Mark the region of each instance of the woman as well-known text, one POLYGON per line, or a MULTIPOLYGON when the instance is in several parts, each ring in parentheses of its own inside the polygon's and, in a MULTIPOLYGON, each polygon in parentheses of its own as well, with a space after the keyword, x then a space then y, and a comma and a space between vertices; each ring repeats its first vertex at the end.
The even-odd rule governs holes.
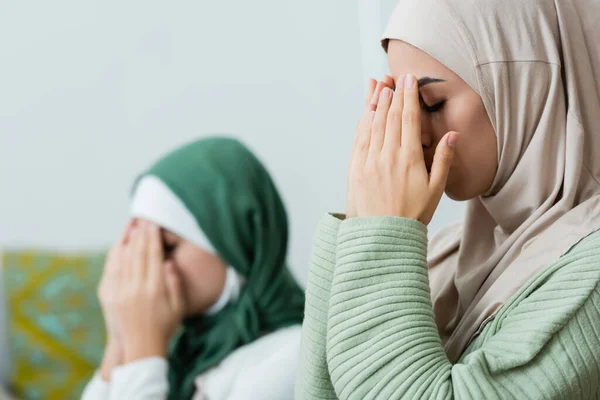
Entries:
POLYGON ((400 0, 383 38, 392 77, 371 87, 372 98, 358 127, 350 166, 347 217, 325 216, 318 232, 310 268, 297 399, 393 399, 598 398, 600 392, 600 97, 599 2, 595 0, 551 1, 533 0, 400 0), (428 247, 426 225, 430 221, 444 190, 452 199, 469 201, 464 222, 441 231, 428 247))
POLYGON ((110 253, 99 289, 99 294, 107 326, 108 340, 100 372, 87 386, 83 399, 239 399, 292 398, 296 365, 299 349, 304 296, 285 264, 288 231, 286 214, 282 202, 268 173, 248 149, 234 139, 210 138, 188 144, 163 157, 139 178, 134 187, 130 211, 134 221, 110 253), (182 327, 168 351, 168 342, 182 321, 182 327))

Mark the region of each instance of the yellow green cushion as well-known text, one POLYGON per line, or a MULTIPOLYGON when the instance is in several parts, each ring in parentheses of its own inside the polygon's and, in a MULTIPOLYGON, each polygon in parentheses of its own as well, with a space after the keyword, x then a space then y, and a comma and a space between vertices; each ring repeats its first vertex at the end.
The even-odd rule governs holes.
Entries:
POLYGON ((86 383, 93 374, 101 359, 105 338, 103 319, 96 294, 96 288, 101 274, 104 261, 104 254, 60 254, 38 251, 8 251, 3 254, 2 262, 9 321, 9 347, 12 357, 12 374, 10 385, 20 399, 66 400, 79 398, 86 383))

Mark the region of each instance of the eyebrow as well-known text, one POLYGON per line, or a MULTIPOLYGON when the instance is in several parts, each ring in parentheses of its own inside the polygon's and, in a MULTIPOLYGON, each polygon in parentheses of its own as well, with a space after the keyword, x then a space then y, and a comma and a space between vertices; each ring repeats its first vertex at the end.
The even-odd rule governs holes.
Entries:
POLYGON ((418 87, 420 88, 429 84, 445 82, 445 80, 437 78, 429 77, 430 76, 426 76, 419 79, 418 80, 418 87))

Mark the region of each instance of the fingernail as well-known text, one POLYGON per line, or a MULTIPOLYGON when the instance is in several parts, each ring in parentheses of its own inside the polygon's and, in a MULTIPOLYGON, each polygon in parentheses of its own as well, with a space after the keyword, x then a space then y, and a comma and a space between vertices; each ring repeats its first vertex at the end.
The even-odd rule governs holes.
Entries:
POLYGON ((415 79, 413 75, 411 74, 407 74, 406 76, 405 83, 405 87, 411 89, 409 88, 413 88, 415 85, 415 79))
POLYGON ((404 75, 402 75, 398 78, 397 82, 397 86, 396 84, 397 89, 403 89, 405 85, 405 79, 406 79, 404 75))
POLYGON ((460 136, 456 133, 450 133, 448 139, 448 144, 451 148, 455 148, 456 145, 458 141, 458 136, 460 136))
POLYGON ((376 113, 375 111, 371 111, 369 112, 369 116, 368 118, 371 123, 374 119, 376 113))
POLYGON ((390 98, 391 96, 391 90, 387 87, 383 89, 382 94, 383 98, 386 99, 390 98))

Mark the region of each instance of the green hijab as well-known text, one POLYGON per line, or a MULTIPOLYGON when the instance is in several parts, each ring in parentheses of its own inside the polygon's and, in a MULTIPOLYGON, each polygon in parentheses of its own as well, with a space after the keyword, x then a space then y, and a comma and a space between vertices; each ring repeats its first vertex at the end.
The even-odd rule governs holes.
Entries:
POLYGON ((171 152, 154 164, 140 177, 153 176, 161 180, 182 202, 191 213, 219 256, 247 280, 238 299, 214 315, 200 315, 185 319, 182 331, 175 340, 169 354, 169 376, 170 388, 169 399, 190 399, 195 391, 195 378, 220 362, 236 349, 255 340, 261 335, 288 326, 301 323, 303 316, 304 294, 292 276, 286 264, 288 232, 287 216, 283 204, 275 186, 264 166, 245 146, 235 139, 214 137, 192 142, 171 152))

